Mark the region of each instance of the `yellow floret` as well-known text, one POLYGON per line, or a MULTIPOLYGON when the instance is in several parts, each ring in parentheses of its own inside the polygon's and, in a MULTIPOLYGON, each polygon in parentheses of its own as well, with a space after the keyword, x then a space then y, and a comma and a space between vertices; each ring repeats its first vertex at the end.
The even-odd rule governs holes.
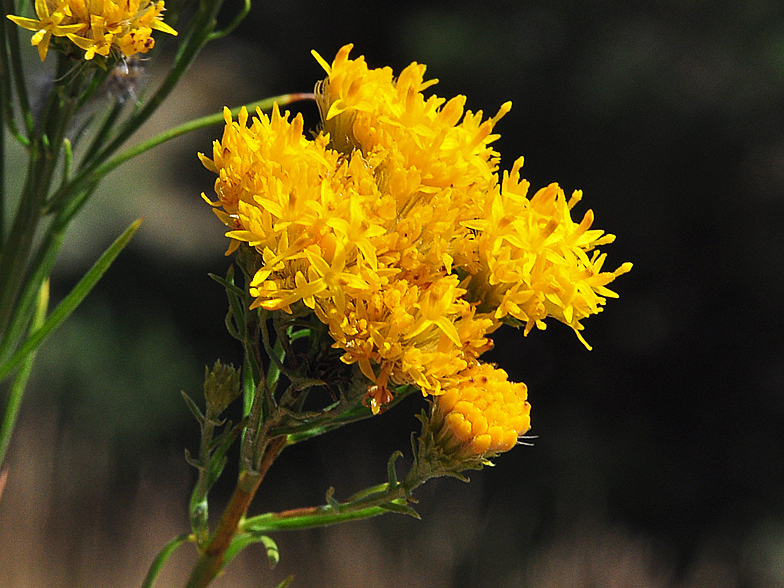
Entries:
POLYGON ((149 0, 95 0, 88 2, 84 0, 35 0, 35 8, 38 20, 11 15, 7 17, 18 25, 35 32, 30 43, 37 48, 42 62, 46 58, 51 37, 66 37, 85 52, 84 59, 91 60, 95 55, 108 56, 112 50, 127 57, 139 53, 147 53, 155 44, 151 36, 152 28, 176 36, 178 32, 163 22, 164 0, 152 4, 149 0))

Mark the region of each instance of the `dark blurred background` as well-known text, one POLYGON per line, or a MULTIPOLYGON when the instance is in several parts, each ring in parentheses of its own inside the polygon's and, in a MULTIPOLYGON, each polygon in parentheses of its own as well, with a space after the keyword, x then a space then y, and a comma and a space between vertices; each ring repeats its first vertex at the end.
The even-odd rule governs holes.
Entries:
MULTIPOLYGON (((499 331, 492 358, 530 388, 535 446, 516 448, 465 484, 449 479, 432 481, 419 491, 421 521, 395 515, 340 528, 276 535, 283 561, 269 573, 261 548, 251 548, 215 586, 270 586, 296 572, 295 586, 577 586, 784 587, 784 237, 784 6, 775 0, 636 2, 601 1, 326 3, 294 1, 257 4, 235 34, 208 47, 170 102, 143 134, 230 106, 290 91, 310 91, 323 72, 309 53, 314 48, 329 61, 340 46, 351 41, 372 67, 391 66, 396 73, 412 61, 426 63, 438 96, 467 95, 467 107, 491 115, 508 99, 514 107, 497 127, 504 170, 521 154, 533 190, 557 180, 566 192, 585 191, 576 215, 593 208, 597 226, 619 236, 606 248, 610 270, 629 260, 635 268, 613 284, 620 297, 585 324, 590 353, 568 328, 553 321, 545 332, 499 331)), ((11 586, 136 586, 163 541, 188 529, 185 502, 193 475, 182 459, 184 447, 197 448, 197 426, 183 404, 180 389, 199 399, 204 366, 218 360, 240 362, 239 348, 224 332, 225 294, 206 274, 226 272, 222 227, 198 195, 211 192, 214 178, 196 159, 222 131, 217 127, 165 146, 109 177, 69 237, 53 287, 62 296, 125 225, 143 215, 143 228, 74 317, 42 348, 13 449, 9 483, 0 506, 0 568, 10 569, 11 586)), ((257 512, 322 503, 329 485, 339 498, 385 479, 386 458, 396 449, 406 450, 423 400, 416 398, 377 418, 285 452, 257 498, 257 512)), ((173 563, 165 580, 177 586, 192 556, 185 554, 173 563)), ((312 129, 319 122, 313 104, 298 106, 312 129)), ((216 507, 231 489, 228 484, 216 489, 216 507)), ((155 84, 156 64, 148 63, 147 83, 155 84)))

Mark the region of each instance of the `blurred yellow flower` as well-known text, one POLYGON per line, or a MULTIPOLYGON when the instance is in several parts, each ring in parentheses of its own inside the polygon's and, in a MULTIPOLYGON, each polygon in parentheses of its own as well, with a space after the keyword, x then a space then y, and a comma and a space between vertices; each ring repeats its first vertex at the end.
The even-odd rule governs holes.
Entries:
POLYGON ((126 57, 139 53, 146 53, 155 45, 151 34, 153 29, 174 35, 178 33, 162 20, 164 0, 153 3, 149 0, 35 0, 35 8, 38 19, 34 19, 11 15, 6 16, 19 26, 35 32, 30 45, 37 46, 40 58, 43 62, 48 52, 51 37, 66 37, 85 52, 84 58, 89 61, 96 55, 108 56, 112 48, 126 57))
MULTIPOLYGON (((415 384, 426 394, 437 396, 466 386, 466 370, 475 369, 480 355, 493 346, 488 334, 505 322, 524 324, 526 333, 550 316, 571 326, 581 339, 582 319, 600 311, 607 298, 616 295, 605 286, 632 266, 625 264, 614 272, 600 272, 605 257, 595 250, 614 238, 590 227, 594 217, 590 211, 576 225, 569 214, 580 194, 567 202, 556 183, 527 198, 528 183, 519 177, 522 158, 499 180, 499 154, 489 145, 499 137, 492 130, 512 106, 506 102, 491 119, 464 109, 466 97, 425 97, 422 92, 436 82, 424 80, 425 66, 413 63, 395 79, 390 68, 369 69, 363 58, 349 59, 350 44, 340 50, 331 65, 315 54, 328 76, 315 87, 323 128, 314 139, 305 138, 301 114, 291 119, 275 107, 270 117, 259 111, 250 123, 244 109, 235 122, 226 109, 223 140, 214 142, 212 158, 199 154, 204 165, 215 173, 216 213, 228 227, 233 249, 242 241, 257 250, 263 264, 251 281, 252 306, 288 312, 314 312, 329 329, 345 363, 356 363, 374 384, 365 397, 375 413, 391 400, 387 384, 415 384)), ((503 442, 491 437, 488 447, 506 447, 509 433, 503 442)), ((495 382, 502 373, 499 369, 488 381, 495 382)))

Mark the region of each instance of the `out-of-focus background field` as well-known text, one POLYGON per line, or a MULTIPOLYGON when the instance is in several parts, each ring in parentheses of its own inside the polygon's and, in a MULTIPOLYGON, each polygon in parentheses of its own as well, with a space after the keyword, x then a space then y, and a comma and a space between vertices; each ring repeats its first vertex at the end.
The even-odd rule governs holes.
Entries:
MULTIPOLYGON (((449 479, 431 481, 418 494, 422 522, 396 514, 344 527, 276 535, 282 562, 270 573, 261 547, 249 548, 215 586, 219 588, 269 586, 294 573, 296 586, 745 588, 784 586, 784 9, 779 1, 570 2, 537 0, 529 2, 259 2, 235 35, 208 47, 162 112, 142 131, 144 136, 194 117, 282 92, 309 91, 323 73, 309 52, 312 47, 328 59, 347 41, 374 66, 390 65, 397 72, 412 61, 426 63, 440 96, 468 95, 468 107, 492 115, 506 99, 515 105, 498 127, 503 169, 524 154, 524 173, 535 189, 557 180, 567 192, 585 190, 577 215, 592 207, 598 226, 619 236, 606 250, 610 269, 631 260, 635 269, 614 284, 621 297, 585 324, 590 353, 565 326, 552 322, 546 332, 499 332, 493 358, 530 388, 535 446, 517 448, 465 483, 449 479)), ((9 459, 10 474, 0 505, 0 586, 13 588, 136 587, 162 543, 188 529, 185 504, 194 473, 183 460, 184 447, 197 448, 197 427, 181 400, 180 389, 199 399, 204 366, 217 360, 239 362, 239 349, 224 331, 225 295, 206 273, 226 273, 222 227, 198 194, 211 193, 213 177, 199 166, 196 151, 209 152, 218 127, 166 145, 110 176, 71 232, 53 284, 54 297, 62 296, 126 224, 141 215, 145 222, 132 243, 72 319, 42 348, 9 459)), ((330 485, 339 498, 385 479, 387 458, 396 448, 406 450, 423 400, 414 398, 380 417, 289 450, 271 470, 253 512, 323 503, 330 485)), ((194 555, 188 546, 166 567, 159 586, 179 586, 194 555)), ((318 123, 314 105, 300 106, 311 129, 318 123)), ((159 64, 147 62, 146 83, 155 84, 159 64)), ((215 489, 216 510, 231 489, 227 483, 215 489)))

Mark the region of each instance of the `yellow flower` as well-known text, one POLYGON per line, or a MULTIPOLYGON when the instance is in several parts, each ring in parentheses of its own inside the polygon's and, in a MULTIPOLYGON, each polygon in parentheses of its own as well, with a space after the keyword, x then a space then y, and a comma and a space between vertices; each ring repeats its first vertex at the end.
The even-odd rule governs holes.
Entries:
POLYGON ((436 442, 446 453, 453 455, 461 454, 486 457, 510 450, 530 428, 530 405, 527 401, 527 388, 525 384, 508 382, 507 373, 488 364, 477 364, 461 373, 457 384, 435 399, 431 419, 436 442))
POLYGON ((53 12, 50 8, 50 3, 46 0, 35 0, 35 7, 38 20, 11 15, 6 16, 14 23, 26 29, 35 31, 30 44, 37 47, 41 61, 45 60, 52 35, 57 36, 64 36, 85 29, 88 25, 81 23, 72 24, 67 3, 63 2, 52 3, 53 12))
POLYGON ((37 46, 41 62, 46 58, 51 37, 66 37, 85 52, 85 60, 93 59, 96 54, 106 56, 114 49, 127 57, 139 53, 147 53, 155 44, 151 36, 152 28, 176 36, 177 32, 162 20, 164 0, 152 4, 149 0, 35 0, 35 9, 39 20, 9 15, 9 19, 26 29, 35 31, 30 44, 37 46))
MULTIPOLYGON (((341 49, 331 65, 315 54, 329 76, 315 88, 324 127, 314 139, 306 138, 301 114, 292 119, 275 106, 270 117, 258 111, 251 121, 244 109, 235 122, 226 109, 223 138, 213 144, 212 159, 199 154, 204 165, 216 174, 214 211, 229 229, 230 253, 242 242, 258 251, 261 265, 249 285, 254 307, 290 313, 312 312, 327 326, 344 362, 357 365, 374 384, 364 400, 377 413, 392 398, 388 385, 415 384, 426 394, 437 396, 470 387, 466 373, 493 344, 487 335, 505 322, 525 323, 526 333, 550 316, 571 326, 581 339, 582 319, 601 310, 606 298, 616 295, 605 286, 631 266, 626 263, 614 272, 601 272, 604 256, 595 249, 614 238, 590 227, 594 218, 590 210, 578 225, 569 214, 580 194, 567 201, 555 183, 527 198, 528 183, 519 177, 522 158, 499 180, 499 154, 489 145, 499 137, 492 130, 512 105, 504 104, 492 119, 464 109, 465 98, 425 97, 422 92, 436 82, 424 80, 425 65, 413 63, 395 79, 390 68, 369 69, 363 58, 349 59, 350 45, 341 49)), ((492 390, 506 389, 506 376, 500 370, 488 375, 492 390)), ((490 447, 504 447, 491 435, 490 447)))
POLYGON ((545 329, 544 318, 551 316, 571 326, 581 341, 590 349, 580 332, 583 328, 580 321, 590 315, 600 312, 608 297, 618 296, 605 286, 620 275, 629 271, 633 265, 626 262, 613 272, 601 272, 606 255, 597 252, 596 247, 613 242, 615 237, 600 230, 590 230, 594 218, 592 210, 587 212, 579 224, 571 219, 571 210, 581 198, 581 192, 575 192, 568 202, 557 183, 540 190, 531 198, 527 198, 528 182, 519 178, 523 160, 519 158, 509 173, 504 173, 502 185, 483 201, 473 220, 464 223, 477 233, 470 246, 463 250, 455 263, 471 273, 465 284, 470 299, 478 303, 481 311, 492 312, 497 321, 509 316, 525 324, 525 335, 535 326, 545 329))

